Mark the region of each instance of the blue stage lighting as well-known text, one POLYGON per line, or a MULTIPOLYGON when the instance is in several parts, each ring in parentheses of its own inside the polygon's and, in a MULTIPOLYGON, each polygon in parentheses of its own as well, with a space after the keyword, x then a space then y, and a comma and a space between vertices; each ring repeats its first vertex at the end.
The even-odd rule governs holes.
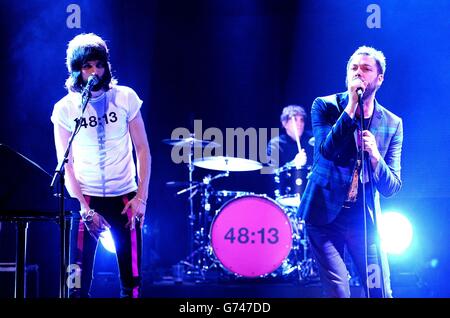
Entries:
POLYGON ((114 240, 113 239, 111 233, 109 229, 108 229, 103 232, 102 233, 100 237, 100 241, 105 249, 110 252, 113 253, 115 253, 116 252, 114 240))
POLYGON ((379 226, 379 232, 381 240, 381 244, 385 251, 390 254, 402 254, 411 244, 413 236, 413 229, 411 224, 409 220, 403 215, 397 212, 386 212, 382 214, 379 226))

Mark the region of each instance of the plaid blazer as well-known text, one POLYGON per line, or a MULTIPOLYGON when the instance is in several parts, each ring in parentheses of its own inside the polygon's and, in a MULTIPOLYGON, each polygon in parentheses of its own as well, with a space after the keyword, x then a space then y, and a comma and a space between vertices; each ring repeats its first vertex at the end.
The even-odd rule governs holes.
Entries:
MULTIPOLYGON (((313 103, 311 111, 312 126, 315 139, 314 162, 305 190, 301 199, 300 214, 307 223, 318 225, 328 224, 334 220, 341 210, 349 189, 353 172, 356 162, 356 158, 343 160, 342 147, 350 142, 350 138, 354 140, 354 132, 357 127, 357 119, 351 119, 344 110, 348 102, 348 93, 339 93, 329 96, 316 98, 313 103)), ((378 216, 381 212, 379 197, 380 193, 387 197, 392 195, 399 191, 402 184, 400 174, 401 167, 400 163, 403 138, 403 132, 402 119, 389 111, 375 101, 375 106, 371 124, 369 129, 375 138, 381 158, 376 168, 373 172, 373 179, 374 189, 373 200, 368 200, 368 207, 373 220, 373 210, 378 216)))

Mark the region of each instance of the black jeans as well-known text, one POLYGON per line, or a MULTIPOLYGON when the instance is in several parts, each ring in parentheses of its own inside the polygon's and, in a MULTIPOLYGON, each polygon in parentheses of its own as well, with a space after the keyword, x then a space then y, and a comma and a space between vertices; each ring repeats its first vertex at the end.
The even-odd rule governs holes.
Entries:
MULTIPOLYGON (((93 197, 85 196, 88 201, 90 208, 101 214, 111 226, 110 230, 115 244, 117 261, 119 269, 121 290, 121 297, 129 297, 135 298, 140 297, 141 279, 141 265, 142 239, 140 227, 140 223, 136 221, 135 229, 131 230, 124 225, 128 222, 127 216, 121 214, 126 203, 135 196, 135 191, 126 195, 115 197, 93 197)), ((89 233, 81 219, 75 218, 72 223, 71 230, 70 255, 70 263, 81 271, 79 280, 80 284, 74 284, 73 288, 69 288, 69 294, 71 298, 86 297, 90 297, 90 290, 93 277, 93 271, 96 252, 98 243, 89 233)))
MULTIPOLYGON (((361 284, 366 292, 368 284, 370 298, 377 298, 382 297, 382 290, 381 269, 378 260, 375 227, 368 213, 366 220, 367 224, 367 265, 366 267, 364 222, 362 205, 357 203, 354 207, 348 208, 343 208, 335 220, 329 224, 321 226, 306 224, 306 232, 310 241, 312 251, 318 265, 322 283, 326 297, 350 297, 349 275, 344 260, 344 248, 346 246, 355 266, 359 276, 361 284)), ((392 297, 391 294, 389 278, 389 269, 383 267, 383 277, 386 287, 384 297, 392 297)))

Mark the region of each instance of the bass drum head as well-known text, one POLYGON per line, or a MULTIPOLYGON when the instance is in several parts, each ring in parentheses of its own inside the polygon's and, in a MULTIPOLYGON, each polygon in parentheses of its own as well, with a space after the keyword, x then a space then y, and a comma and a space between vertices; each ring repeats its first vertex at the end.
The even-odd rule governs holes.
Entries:
POLYGON ((282 208, 273 200, 264 196, 250 195, 233 199, 225 203, 219 211, 213 221, 210 234, 212 249, 216 257, 225 269, 231 272, 244 277, 260 277, 271 273, 277 269, 288 256, 292 247, 292 226, 288 217, 282 208))

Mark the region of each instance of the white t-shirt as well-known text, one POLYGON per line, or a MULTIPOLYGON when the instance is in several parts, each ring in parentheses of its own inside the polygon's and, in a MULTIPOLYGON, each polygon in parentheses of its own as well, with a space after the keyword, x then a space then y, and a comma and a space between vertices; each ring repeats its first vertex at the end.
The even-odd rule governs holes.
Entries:
MULTIPOLYGON (((96 98, 91 98, 82 117, 80 132, 75 136, 72 146, 73 161, 75 176, 80 185, 83 194, 93 196, 118 196, 137 190, 136 175, 136 169, 132 152, 133 147, 129 131, 129 122, 134 119, 143 103, 134 90, 128 87, 115 85, 107 92, 96 98)), ((76 120, 81 114, 81 94, 70 92, 55 104, 51 118, 52 122, 61 126, 71 132, 75 129, 76 120)))

